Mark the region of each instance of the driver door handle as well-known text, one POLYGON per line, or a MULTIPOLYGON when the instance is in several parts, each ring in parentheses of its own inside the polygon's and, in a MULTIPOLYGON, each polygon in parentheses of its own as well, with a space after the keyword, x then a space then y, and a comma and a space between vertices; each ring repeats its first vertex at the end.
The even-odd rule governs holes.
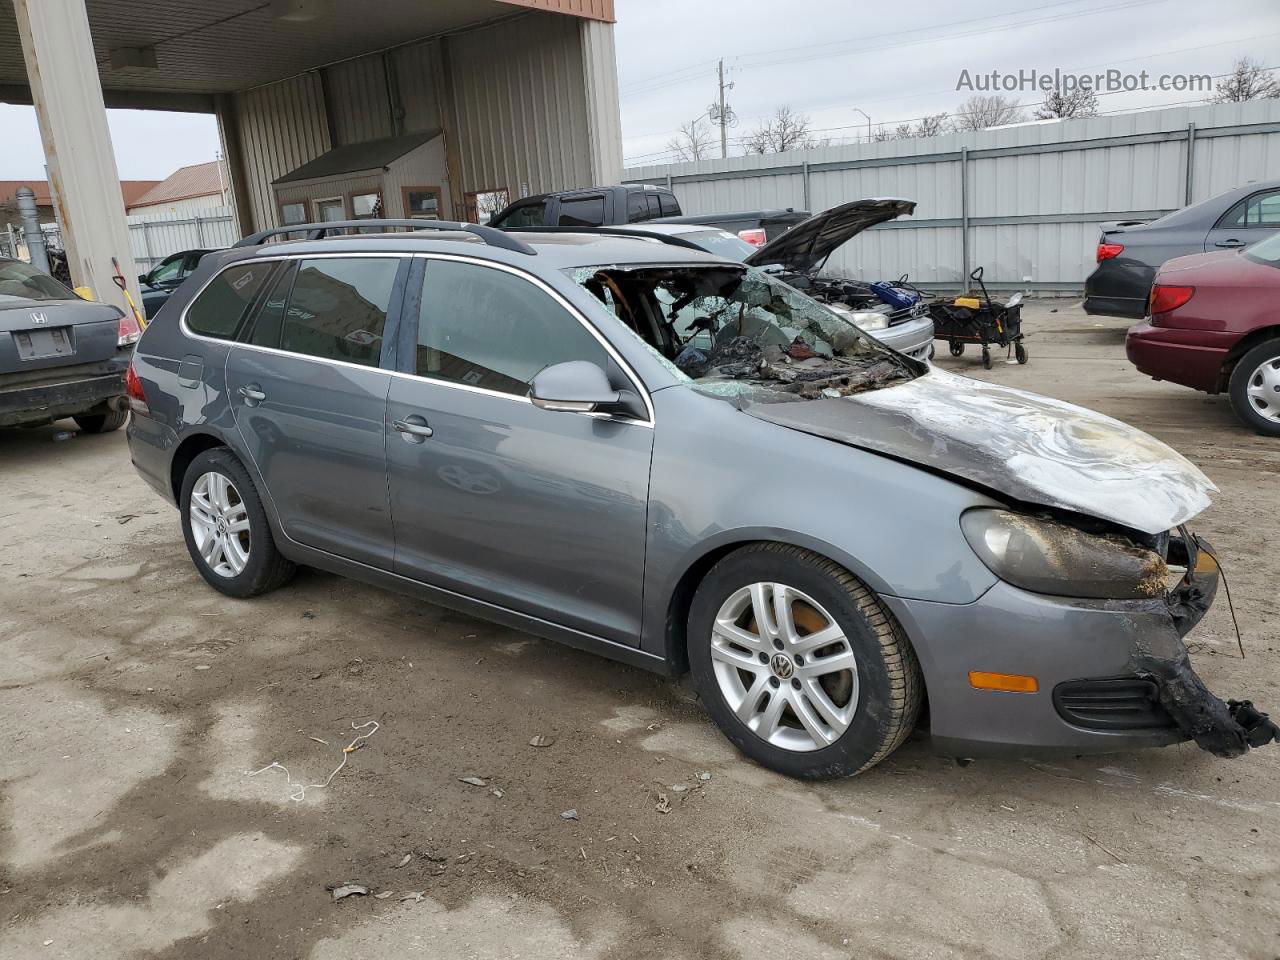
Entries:
POLYGON ((404 441, 412 443, 420 443, 433 435, 433 431, 422 416, 411 415, 401 419, 393 421, 392 425, 396 432, 400 433, 404 441))
POLYGON ((1231 238, 1216 242, 1215 246, 1222 248, 1232 248, 1244 246, 1244 242, 1234 238, 1231 238))
POLYGON ((254 405, 263 401, 266 399, 266 395, 257 384, 249 384, 239 388, 239 393, 249 405, 254 405))

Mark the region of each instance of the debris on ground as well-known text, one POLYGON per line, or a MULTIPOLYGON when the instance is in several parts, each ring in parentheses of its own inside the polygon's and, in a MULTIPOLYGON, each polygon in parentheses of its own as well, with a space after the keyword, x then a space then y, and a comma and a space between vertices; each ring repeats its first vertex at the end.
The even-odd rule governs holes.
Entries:
POLYGON ((132 519, 136 519, 141 515, 132 514, 123 514, 116 517, 118 524, 123 525, 129 523, 132 519))
POLYGON ((501 799, 505 795, 503 791, 496 788, 492 790, 492 794, 497 798, 501 799))
POLYGON ((562 812, 560 815, 562 819, 569 820, 579 820, 579 814, 575 807, 562 812))
POLYGON ((315 615, 313 611, 307 610, 301 614, 301 618, 309 620, 315 619, 315 615))
POLYGON ((412 853, 408 853, 403 856, 403 858, 396 864, 396 868, 402 868, 410 863, 412 859, 412 853))
POLYGON ((420 902, 424 900, 424 891, 418 891, 416 892, 411 892, 399 898, 398 902, 420 902))
POLYGON ((672 809, 669 799, 665 793, 659 793, 655 807, 658 812, 665 814, 670 813, 672 809))
POLYGON ((246 777, 254 777, 268 770, 277 769, 284 773, 287 785, 291 788, 290 799, 295 802, 303 802, 307 789, 326 789, 344 768, 350 755, 366 745, 366 741, 380 729, 380 723, 374 719, 361 724, 351 723, 351 730, 356 731, 368 730, 368 733, 359 732, 347 747, 343 747, 341 761, 323 782, 304 784, 293 781, 291 774, 285 766, 275 761, 258 770, 246 773, 246 777))
POLYGON ((347 883, 333 888, 332 893, 334 901, 340 900, 353 895, 364 896, 368 895, 370 891, 368 887, 361 884, 351 883, 347 883))
POLYGON ((471 785, 479 787, 483 787, 487 786, 487 782, 481 778, 476 776, 469 776, 467 777, 459 778, 459 781, 471 785))
POLYGON ((712 779, 712 773, 703 771, 697 774, 698 779, 702 781, 708 781, 712 779))
POLYGON ((539 734, 532 737, 529 741, 529 745, 538 748, 549 747, 555 743, 555 738, 547 735, 539 734))

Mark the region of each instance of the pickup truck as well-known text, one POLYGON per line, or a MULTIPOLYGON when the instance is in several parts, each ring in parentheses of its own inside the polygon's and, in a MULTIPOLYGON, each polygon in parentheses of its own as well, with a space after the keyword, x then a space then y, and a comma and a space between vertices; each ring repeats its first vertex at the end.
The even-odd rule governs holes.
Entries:
POLYGON ((493 217, 487 225, 498 228, 547 226, 592 227, 641 222, 668 216, 679 216, 682 212, 674 194, 666 188, 650 185, 616 185, 534 195, 515 201, 493 217))

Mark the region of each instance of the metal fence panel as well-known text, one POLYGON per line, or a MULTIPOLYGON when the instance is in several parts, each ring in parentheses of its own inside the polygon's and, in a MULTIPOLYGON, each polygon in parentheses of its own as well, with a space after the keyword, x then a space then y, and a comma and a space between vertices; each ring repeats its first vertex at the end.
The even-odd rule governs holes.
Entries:
POLYGON ((916 215, 875 228, 836 252, 829 268, 872 279, 906 274, 927 285, 948 288, 962 287, 966 264, 985 266, 985 278, 995 287, 1077 292, 1093 268, 1099 221, 1118 219, 1151 219, 1247 182, 1280 178, 1280 99, 1241 103, 1174 108, 1062 122, 1046 122, 918 140, 829 147, 763 156, 749 156, 627 169, 624 181, 670 184, 687 214, 785 207, 818 211, 860 197, 899 196, 917 200, 916 215))
MULTIPOLYGON (((134 215, 127 218, 132 254, 139 271, 147 271, 171 254, 193 249, 214 249, 228 247, 240 239, 231 206, 222 206, 186 213, 134 215)), ((61 231, 57 224, 42 225, 48 242, 58 248, 62 248, 61 231)))

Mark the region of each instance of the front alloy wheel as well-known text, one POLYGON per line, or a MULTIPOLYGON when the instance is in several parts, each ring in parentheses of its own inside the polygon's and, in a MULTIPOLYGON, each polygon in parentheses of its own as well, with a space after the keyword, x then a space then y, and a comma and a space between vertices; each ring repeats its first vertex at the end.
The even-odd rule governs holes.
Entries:
POLYGON ((1232 406, 1239 418, 1258 433, 1280 437, 1280 339, 1271 339, 1258 344, 1239 358, 1229 380, 1229 394, 1232 406))
POLYGON ((723 603, 715 619, 710 653, 720 692, 735 714, 757 736, 782 750, 809 751, 831 746, 848 728, 858 703, 858 673, 856 659, 840 625, 816 600, 793 587, 780 583, 758 582, 738 589, 723 603))
POLYGON ((687 633, 689 664, 702 704, 727 738, 746 754, 771 769, 797 777, 824 779, 854 774, 871 767, 897 748, 911 731, 925 696, 916 654, 891 613, 859 579, 829 559, 800 547, 763 541, 745 546, 720 559, 699 584, 690 608, 687 633))

